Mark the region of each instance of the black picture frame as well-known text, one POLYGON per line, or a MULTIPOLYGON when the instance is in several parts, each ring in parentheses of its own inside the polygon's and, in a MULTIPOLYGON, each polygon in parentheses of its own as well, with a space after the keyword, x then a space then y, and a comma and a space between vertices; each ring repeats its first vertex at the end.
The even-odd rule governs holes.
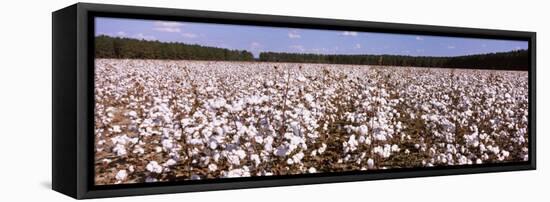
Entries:
POLYGON ((235 13, 144 7, 80 3, 52 12, 52 160, 52 189, 78 199, 104 197, 156 194, 279 186, 372 180, 496 172, 530 170, 536 170, 536 32, 528 32, 436 26, 342 20, 235 13), (93 130, 94 112, 93 98, 94 52, 93 48, 94 32, 94 16, 166 20, 177 20, 267 26, 275 26, 343 30, 369 31, 395 33, 499 39, 527 40, 529 45, 529 68, 528 72, 529 82, 529 161, 522 163, 510 163, 414 169, 403 169, 379 171, 319 174, 223 179, 145 184, 107 185, 97 186, 93 184, 94 138, 93 130))

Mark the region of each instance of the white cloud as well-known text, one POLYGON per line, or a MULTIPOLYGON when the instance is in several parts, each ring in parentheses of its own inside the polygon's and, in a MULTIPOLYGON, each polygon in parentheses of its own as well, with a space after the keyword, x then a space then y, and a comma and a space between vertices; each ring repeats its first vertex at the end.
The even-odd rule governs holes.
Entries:
POLYGON ((194 38, 198 37, 198 35, 193 33, 182 33, 182 36, 186 38, 194 38))
POLYGON ((290 48, 298 51, 301 52, 305 51, 305 48, 301 45, 293 45, 289 46, 290 48))
POLYGON ((167 32, 176 33, 181 31, 181 29, 176 27, 155 27, 154 30, 161 32, 167 32))
POLYGON ((423 41, 424 39, 424 38, 420 36, 416 36, 415 39, 419 41, 423 41))
POLYGON ((126 36, 126 33, 122 31, 120 31, 115 34, 118 36, 126 36))
POLYGON ((183 26, 183 23, 178 22, 164 21, 157 21, 153 24, 155 24, 155 26, 160 27, 179 27, 183 26))
POLYGON ((147 40, 155 40, 157 39, 153 36, 149 35, 144 35, 143 33, 139 33, 132 36, 132 38, 147 40))
POLYGON ((261 44, 257 42, 253 42, 249 45, 253 48, 256 48, 261 46, 261 44))
POLYGON ((301 38, 301 35, 296 32, 298 31, 294 30, 291 30, 293 31, 288 32, 288 37, 292 39, 301 38))
POLYGON ((452 45, 447 46, 448 49, 455 49, 456 47, 452 45))
POLYGON ((357 43, 356 45, 355 43, 355 48, 358 49, 359 49, 361 48, 361 44, 357 43))
POLYGON ((181 32, 181 31, 180 27, 184 24, 177 22, 161 21, 157 21, 154 23, 155 27, 153 29, 157 31, 164 32, 169 32, 174 33, 181 32))
POLYGON ((341 35, 346 36, 350 36, 354 37, 358 35, 358 33, 353 31, 345 31, 341 33, 341 35))

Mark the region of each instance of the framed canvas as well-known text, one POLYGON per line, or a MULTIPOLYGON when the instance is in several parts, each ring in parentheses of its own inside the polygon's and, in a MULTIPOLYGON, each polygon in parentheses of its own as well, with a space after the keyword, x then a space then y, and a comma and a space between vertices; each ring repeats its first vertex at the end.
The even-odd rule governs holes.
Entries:
POLYGON ((90 198, 323 183, 527 170, 536 169, 536 87, 536 33, 527 32, 327 19, 142 7, 79 3, 53 12, 53 102, 53 161, 52 186, 54 190, 75 198, 90 198))

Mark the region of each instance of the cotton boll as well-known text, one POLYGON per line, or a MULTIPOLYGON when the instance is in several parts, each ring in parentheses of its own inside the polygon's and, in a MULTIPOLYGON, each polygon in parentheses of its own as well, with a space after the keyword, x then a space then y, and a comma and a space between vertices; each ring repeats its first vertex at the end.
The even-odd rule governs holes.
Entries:
POLYGON ((327 146, 325 143, 322 143, 322 146, 317 150, 319 154, 325 153, 323 152, 326 150, 327 146))
POLYGON ((368 127, 366 125, 363 125, 359 126, 359 134, 362 136, 364 136, 368 134, 368 127))
POLYGON ((399 146, 395 144, 394 143, 391 147, 391 151, 394 152, 399 152, 400 150, 399 146))
POLYGON ((304 156, 305 156, 303 152, 299 152, 292 156, 292 159, 294 163, 300 163, 304 156))
POLYGON ((317 171, 314 167, 310 167, 308 170, 308 173, 316 173, 317 171))
POLYGON ((347 143, 347 149, 348 149, 353 152, 354 151, 356 150, 358 145, 358 141, 355 139, 355 135, 351 135, 348 140, 347 143))
POLYGON ((133 152, 131 153, 140 154, 140 155, 144 154, 145 150, 141 147, 140 146, 136 146, 133 152))
POLYGON ((286 163, 289 165, 295 164, 294 163, 293 159, 289 158, 290 159, 287 159, 286 163))
POLYGON ((163 169, 162 166, 160 165, 155 161, 150 161, 146 166, 146 170, 150 171, 149 172, 157 173, 161 174, 163 169))
POLYGON ((214 140, 213 140, 209 142, 209 148, 213 150, 215 150, 218 146, 217 142, 214 140))
POLYGON ((255 154, 254 154, 250 156, 250 159, 254 162, 257 167, 261 162, 259 155, 255 154))
POLYGON ((312 95, 310 94, 306 94, 305 93, 304 98, 307 102, 312 102, 314 99, 312 95))
POLYGON ((367 160, 367 165, 369 169, 370 169, 374 168, 374 160, 370 158, 367 160))
POLYGON ((177 162, 173 159, 168 159, 170 160, 166 161, 164 165, 167 166, 172 166, 177 164, 177 162))
POLYGON ((228 172, 226 172, 224 177, 232 178, 237 177, 249 177, 250 175, 250 173, 248 167, 244 166, 240 169, 235 169, 231 170, 228 172))
POLYGON ((117 156, 123 156, 127 154, 127 152, 125 146, 121 144, 116 144, 114 148, 113 147, 113 152, 115 152, 117 156))
POLYGON ((136 118, 137 116, 137 112, 133 111, 129 111, 131 112, 128 112, 128 116, 133 117, 131 118, 136 118))
POLYGON ((210 172, 213 172, 217 170, 218 168, 216 164, 209 164, 208 168, 210 172))
POLYGON ((116 177, 115 175, 116 180, 123 181, 127 178, 128 175, 126 170, 121 170, 117 172, 116 177))

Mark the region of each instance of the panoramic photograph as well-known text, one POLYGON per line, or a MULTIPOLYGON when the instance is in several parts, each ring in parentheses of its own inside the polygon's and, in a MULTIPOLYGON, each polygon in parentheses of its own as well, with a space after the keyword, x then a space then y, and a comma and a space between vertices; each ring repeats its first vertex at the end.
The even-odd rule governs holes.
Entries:
POLYGON ((528 98, 529 45, 525 41, 368 32, 240 25, 95 17, 94 112, 94 185, 108 185, 270 176, 307 175, 318 173, 339 173, 353 171, 397 170, 407 168, 417 169, 522 162, 529 161, 528 98))

